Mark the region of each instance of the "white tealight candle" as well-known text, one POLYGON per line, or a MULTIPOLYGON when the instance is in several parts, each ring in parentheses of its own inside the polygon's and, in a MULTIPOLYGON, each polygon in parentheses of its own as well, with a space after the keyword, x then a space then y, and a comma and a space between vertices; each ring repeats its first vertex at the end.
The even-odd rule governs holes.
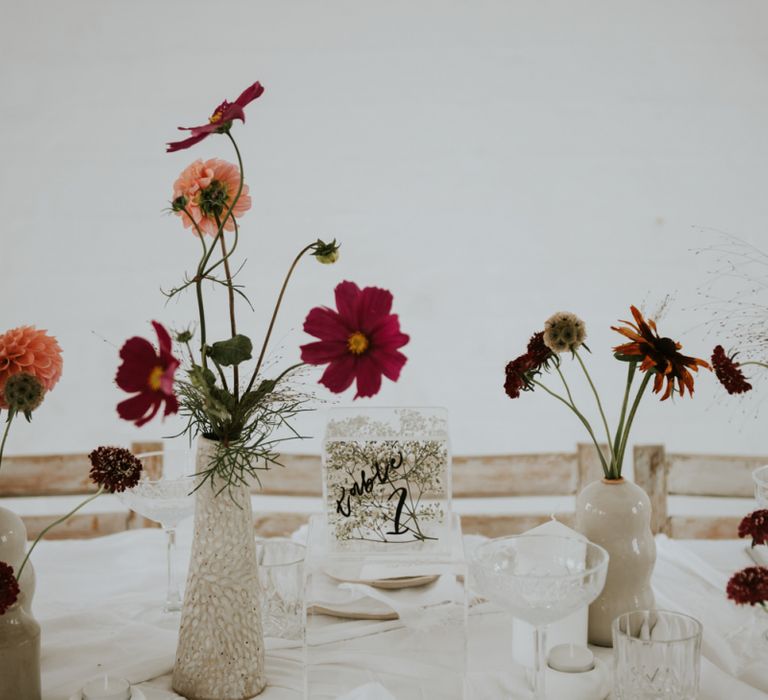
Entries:
POLYGON ((130 683, 127 680, 120 678, 109 677, 105 675, 101 678, 90 681, 83 686, 81 692, 83 700, 131 700, 131 695, 130 683))
POLYGON ((587 648, 582 646, 571 644, 561 644, 551 649, 548 658, 548 663, 549 667, 556 671, 568 673, 582 673, 590 671, 594 668, 595 664, 594 654, 587 648))

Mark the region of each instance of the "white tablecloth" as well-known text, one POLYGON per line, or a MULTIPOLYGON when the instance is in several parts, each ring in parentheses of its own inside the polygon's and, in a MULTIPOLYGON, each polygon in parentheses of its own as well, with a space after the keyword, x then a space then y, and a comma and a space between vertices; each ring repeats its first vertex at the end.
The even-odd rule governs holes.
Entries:
MULTIPOLYGON (((170 672, 174 658, 176 631, 163 626, 156 614, 164 597, 165 554, 163 534, 160 530, 136 530, 94 540, 42 542, 33 557, 38 580, 33 610, 42 627, 43 700, 65 700, 90 677, 103 672, 126 677, 141 687, 149 700, 179 698, 170 690, 170 672)), ((754 655, 756 627, 752 610, 736 608, 724 598, 725 583, 731 572, 751 564, 742 541, 673 541, 658 538, 658 557, 654 580, 658 607, 689 613, 704 623, 701 700, 756 700, 768 697, 768 653, 754 655)), ((469 614, 469 694, 472 699, 529 698, 522 669, 511 669, 506 641, 510 621, 503 614, 478 607, 469 614)), ((260 697, 266 700, 296 700, 302 697, 301 649, 267 649, 268 688, 260 697)), ((191 540, 189 526, 179 532, 180 558, 183 562, 191 540)), ((610 661, 610 650, 599 650, 598 655, 610 661)), ((355 623, 370 632, 372 623, 355 623)))

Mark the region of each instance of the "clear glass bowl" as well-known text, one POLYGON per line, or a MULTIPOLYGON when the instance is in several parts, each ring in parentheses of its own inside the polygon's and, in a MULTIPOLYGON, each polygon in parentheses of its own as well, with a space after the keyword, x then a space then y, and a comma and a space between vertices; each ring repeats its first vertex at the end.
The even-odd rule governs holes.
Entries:
POLYGON ((604 587, 609 558, 608 553, 601 547, 583 539, 559 536, 531 534, 498 538, 480 545, 474 552, 472 570, 478 591, 492 602, 508 610, 512 615, 533 625, 536 630, 536 655, 534 691, 536 700, 546 700, 544 681, 546 662, 546 625, 564 618, 595 600, 604 587))

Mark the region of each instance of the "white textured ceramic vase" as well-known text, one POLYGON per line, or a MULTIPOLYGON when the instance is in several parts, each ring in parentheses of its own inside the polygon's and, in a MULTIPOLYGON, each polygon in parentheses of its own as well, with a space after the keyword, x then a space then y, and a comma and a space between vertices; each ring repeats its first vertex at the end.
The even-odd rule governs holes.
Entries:
MULTIPOLYGON (((216 496, 223 484, 209 480, 197 490, 194 523, 194 538, 184 600, 176 659, 173 674, 173 690, 189 700, 244 700, 258 695, 265 688, 264 650, 256 553, 249 488, 245 484, 226 489, 216 496)), ((197 452, 197 471, 207 468, 219 444, 199 437, 197 452)))
POLYGON ((651 513, 650 499, 642 488, 624 479, 595 481, 584 488, 576 499, 576 529, 590 540, 606 549, 610 557, 605 586, 601 594, 589 607, 589 643, 607 647, 612 646, 611 622, 620 614, 635 610, 653 608, 655 604, 651 581, 656 555, 655 541, 650 527, 651 513))

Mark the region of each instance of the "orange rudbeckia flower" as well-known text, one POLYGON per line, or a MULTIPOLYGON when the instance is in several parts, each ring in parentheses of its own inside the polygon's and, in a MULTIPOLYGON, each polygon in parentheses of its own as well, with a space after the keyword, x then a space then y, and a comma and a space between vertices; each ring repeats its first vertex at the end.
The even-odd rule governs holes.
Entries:
POLYGON ((626 327, 610 327, 627 338, 632 341, 618 346, 613 349, 618 360, 640 362, 639 369, 644 372, 651 370, 656 373, 653 390, 656 394, 661 392, 666 380, 666 386, 661 401, 668 399, 674 393, 677 382, 677 389, 682 397, 687 387, 690 396, 694 392, 694 380, 690 370, 697 373, 700 366, 711 370, 709 363, 701 359, 684 355, 680 351, 683 345, 667 337, 661 337, 653 320, 645 320, 640 311, 634 306, 630 306, 635 323, 622 320, 626 327))

